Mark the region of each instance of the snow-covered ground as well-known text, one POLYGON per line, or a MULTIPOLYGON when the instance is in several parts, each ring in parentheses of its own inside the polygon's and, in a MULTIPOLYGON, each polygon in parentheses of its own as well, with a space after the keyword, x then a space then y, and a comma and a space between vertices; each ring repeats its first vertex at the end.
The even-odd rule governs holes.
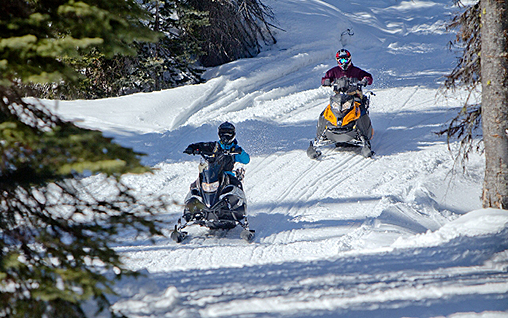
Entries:
MULTIPOLYGON (((262 0, 272 7, 282 29, 275 34, 279 43, 266 49, 256 58, 240 60, 208 70, 206 83, 157 92, 102 100, 60 102, 57 109, 66 119, 79 120, 83 126, 100 129, 121 144, 147 154, 143 163, 159 168, 154 175, 129 176, 125 179, 141 193, 166 194, 179 202, 183 201, 189 185, 197 176, 198 157, 183 155, 183 151, 188 143, 215 140, 217 125, 227 120, 236 124, 239 144, 251 154, 244 185, 248 200, 249 221, 257 236, 251 245, 239 238, 240 229, 233 229, 220 238, 201 228, 191 228, 189 240, 179 245, 164 237, 156 238, 154 245, 146 238, 136 238, 126 234, 115 248, 122 254, 128 267, 146 273, 143 278, 122 281, 117 287, 114 308, 130 317, 479 317, 508 317, 508 210, 481 209, 480 200, 484 168, 483 157, 474 153, 465 172, 454 162, 444 137, 436 135, 457 113, 464 98, 460 92, 446 98, 438 90, 444 76, 454 67, 455 55, 446 48, 454 36, 445 30, 445 24, 459 8, 451 6, 451 0, 262 0), (314 134, 318 115, 326 106, 330 90, 319 85, 324 72, 335 65, 335 52, 344 46, 352 52, 354 63, 372 73, 374 77, 371 117, 375 131, 372 146, 377 155, 372 159, 364 159, 354 150, 325 149, 320 161, 308 160, 305 151, 314 134)), ((173 225, 183 208, 175 204, 169 211, 161 211, 160 218, 173 225)))

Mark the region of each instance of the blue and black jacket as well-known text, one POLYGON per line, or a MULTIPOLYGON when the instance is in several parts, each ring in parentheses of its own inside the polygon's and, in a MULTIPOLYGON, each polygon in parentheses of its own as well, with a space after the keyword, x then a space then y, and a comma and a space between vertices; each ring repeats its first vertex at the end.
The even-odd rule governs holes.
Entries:
POLYGON ((207 154, 211 155, 217 152, 219 146, 222 149, 229 150, 235 154, 228 156, 230 160, 225 165, 224 169, 226 173, 235 176, 232 171, 234 168, 234 164, 237 162, 244 164, 248 164, 250 161, 250 157, 248 153, 242 148, 238 145, 236 139, 230 144, 224 144, 220 141, 212 142, 201 142, 192 144, 187 147, 194 151, 198 151, 207 154))

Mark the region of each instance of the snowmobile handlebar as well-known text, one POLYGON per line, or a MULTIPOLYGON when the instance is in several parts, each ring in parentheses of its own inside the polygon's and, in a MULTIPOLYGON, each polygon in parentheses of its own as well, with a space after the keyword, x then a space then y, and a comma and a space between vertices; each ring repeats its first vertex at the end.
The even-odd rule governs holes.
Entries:
POLYGON ((218 151, 213 153, 206 152, 202 152, 202 151, 198 153, 204 160, 209 161, 215 161, 225 156, 231 155, 240 154, 240 152, 233 152, 228 150, 224 150, 222 149, 218 151))
POLYGON ((240 147, 233 147, 230 149, 223 149, 219 147, 212 150, 208 149, 204 149, 199 147, 198 144, 190 144, 184 151, 184 153, 191 155, 200 155, 206 160, 210 160, 210 159, 219 157, 222 155, 230 155, 241 154, 242 150, 240 147))
POLYGON ((337 79, 336 79, 332 82, 330 86, 332 86, 334 91, 337 92, 349 92, 359 90, 361 93, 362 89, 368 84, 364 81, 359 81, 359 80, 355 78, 342 77, 337 79))

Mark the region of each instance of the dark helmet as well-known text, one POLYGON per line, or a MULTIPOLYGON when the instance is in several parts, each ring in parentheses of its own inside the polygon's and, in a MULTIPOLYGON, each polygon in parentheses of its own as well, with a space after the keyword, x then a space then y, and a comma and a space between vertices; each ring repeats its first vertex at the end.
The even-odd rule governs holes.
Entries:
POLYGON ((236 136, 235 130, 235 126, 232 124, 228 122, 223 122, 218 128, 218 135, 220 140, 223 144, 227 145, 231 143, 235 140, 235 134, 236 136))
POLYGON ((336 53, 336 57, 338 64, 341 68, 343 70, 347 70, 351 64, 351 54, 348 50, 344 49, 341 49, 336 53))

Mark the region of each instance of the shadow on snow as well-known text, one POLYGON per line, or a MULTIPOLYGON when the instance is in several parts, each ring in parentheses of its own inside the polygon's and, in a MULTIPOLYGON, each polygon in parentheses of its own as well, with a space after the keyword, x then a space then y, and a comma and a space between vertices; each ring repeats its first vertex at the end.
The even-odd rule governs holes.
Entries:
MULTIPOLYGON (((437 143, 445 143, 447 138, 438 136, 434 133, 443 128, 445 122, 456 114, 458 110, 446 108, 423 112, 407 111, 396 113, 376 113, 374 104, 370 114, 375 133, 372 143, 373 150, 379 155, 383 156, 412 151, 417 151, 423 147, 437 143)), ((176 130, 163 133, 134 134, 130 133, 123 134, 105 133, 121 145, 132 148, 136 151, 147 155, 141 160, 144 164, 152 166, 162 162, 171 163, 186 160, 192 160, 196 158, 183 154, 183 151, 188 144, 196 142, 217 140, 217 125, 205 124, 199 127, 184 126, 176 130)), ((256 120, 248 120, 237 124, 237 137, 239 144, 252 156, 268 156, 278 152, 303 151, 307 149, 310 140, 314 139, 317 120, 309 121, 292 124, 285 124, 256 120)))
POLYGON ((246 301, 260 299, 272 299, 285 305, 282 309, 267 307, 265 312, 249 311, 248 302, 244 312, 230 315, 225 314, 221 317, 363 317, 367 318, 388 317, 425 317, 444 316, 459 312, 508 311, 508 295, 494 291, 484 291, 473 289, 477 286, 506 282, 508 274, 501 266, 485 266, 495 255, 508 249, 508 228, 499 233, 473 237, 461 236, 438 246, 409 248, 359 256, 331 255, 331 259, 306 262, 286 262, 279 264, 258 265, 239 268, 226 268, 164 272, 160 274, 150 274, 150 280, 157 285, 159 292, 151 289, 150 293, 161 293, 170 286, 176 286, 181 300, 176 308, 171 310, 194 312, 205 310, 209 306, 227 305, 232 301, 246 301), (300 306, 298 310, 286 304, 295 300, 300 306), (453 292, 440 294, 448 288, 453 288, 453 292), (459 292, 463 288, 470 288, 465 292, 459 292), (322 299, 327 306, 320 306, 322 299), (300 295, 316 295, 305 297, 300 295))

